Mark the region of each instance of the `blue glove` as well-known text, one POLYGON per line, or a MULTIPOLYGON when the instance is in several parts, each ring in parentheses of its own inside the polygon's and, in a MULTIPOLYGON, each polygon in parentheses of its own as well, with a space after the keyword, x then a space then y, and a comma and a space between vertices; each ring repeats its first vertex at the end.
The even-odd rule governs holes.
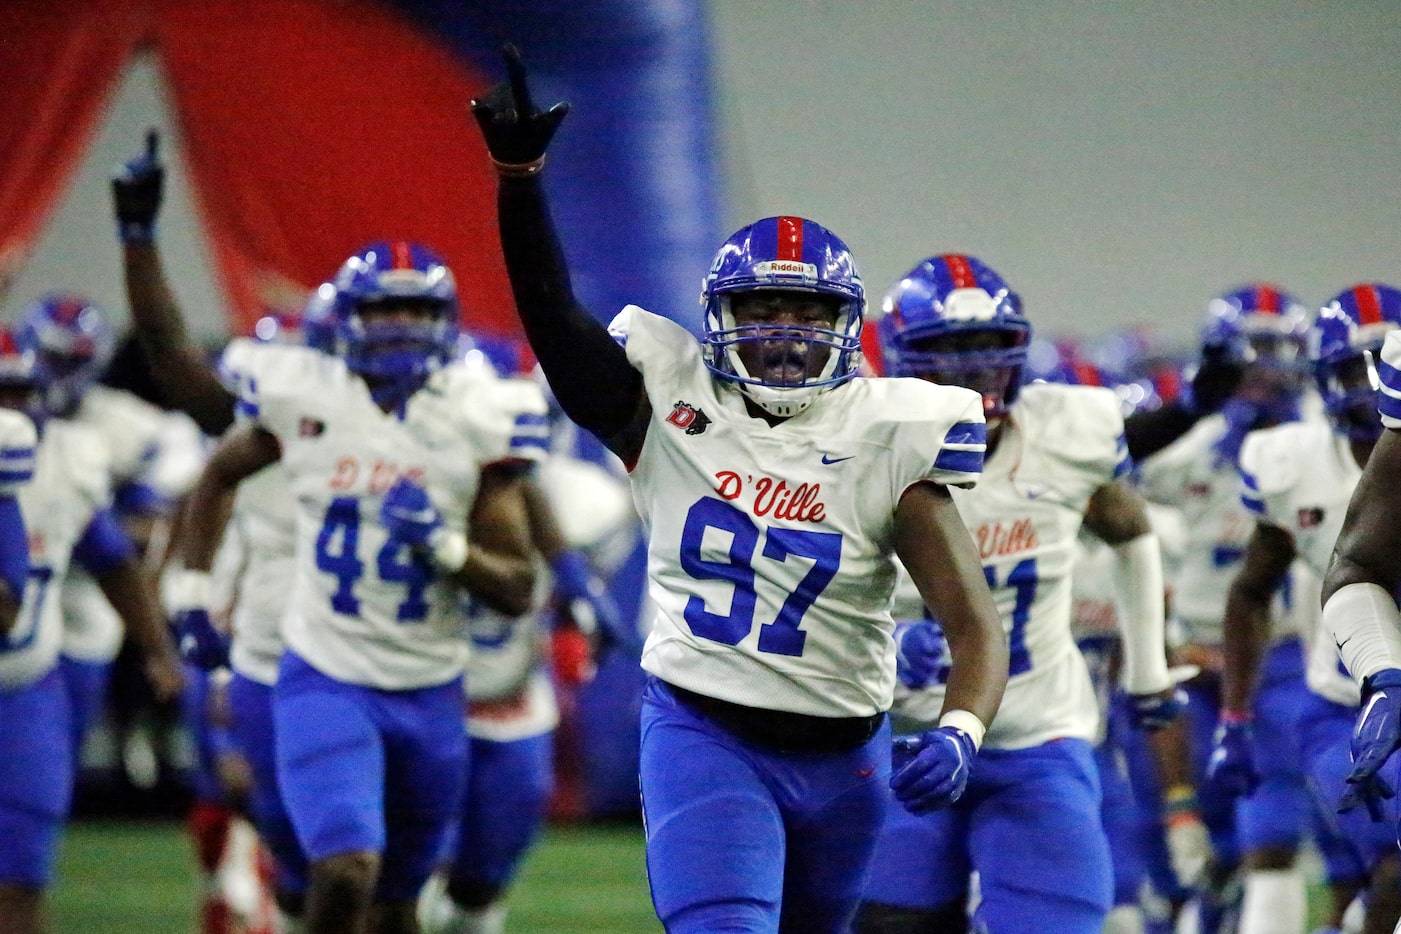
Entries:
POLYGON ((581 631, 588 635, 598 634, 608 644, 617 646, 629 652, 640 650, 636 627, 626 625, 619 609, 608 590, 606 585, 581 552, 573 550, 559 552, 552 564, 556 594, 562 604, 568 606, 569 614, 581 631))
POLYGON ((149 243, 154 237, 156 219, 162 203, 164 168, 158 157, 159 134, 154 128, 147 132, 145 152, 127 161, 111 180, 119 236, 123 243, 149 243))
POLYGON ((184 660, 206 672, 229 665, 229 637, 216 629, 206 608, 188 608, 177 611, 173 617, 180 653, 184 660))
POLYGON ((941 668, 948 660, 948 647, 942 629, 938 624, 928 620, 918 620, 899 624, 894 633, 897 651, 897 676, 901 683, 912 689, 922 689, 934 682, 941 668))
POLYGON ((1362 682, 1362 708, 1355 726, 1351 742, 1351 756, 1354 766, 1347 778, 1348 789, 1339 801, 1338 812, 1349 812, 1360 803, 1365 805, 1372 820, 1384 820, 1383 801, 1395 796, 1395 789, 1378 773, 1401 742, 1401 669, 1388 668, 1367 677, 1362 682))
POLYGON ((1128 694, 1130 723, 1136 729, 1152 732, 1166 728, 1178 717, 1187 706, 1188 700, 1186 691, 1175 685, 1170 693, 1136 694, 1128 694))
POLYGON ((1261 778, 1255 764, 1252 726, 1247 719, 1223 719, 1216 732, 1204 779, 1204 785, 1232 798, 1251 795, 1260 784, 1261 778))
POLYGON ((976 751, 969 734, 952 727, 941 727, 914 737, 902 737, 894 742, 892 756, 893 774, 889 784, 896 797, 911 814, 920 815, 954 804, 965 790, 976 751))
POLYGON ((434 533, 443 527, 443 520, 424 488, 406 477, 400 477, 385 495, 381 505, 380 519, 392 538, 416 548, 429 548, 434 533))

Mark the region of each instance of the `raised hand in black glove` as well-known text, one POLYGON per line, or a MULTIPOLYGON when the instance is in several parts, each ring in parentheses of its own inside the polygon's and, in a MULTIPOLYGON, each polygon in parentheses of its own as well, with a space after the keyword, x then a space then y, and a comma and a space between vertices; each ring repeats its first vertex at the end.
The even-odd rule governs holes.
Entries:
POLYGON ((540 171, 549 142, 570 108, 567 102, 559 102, 543 112, 536 108, 530 96, 525 68, 518 49, 509 43, 502 48, 509 80, 493 86, 482 98, 471 101, 471 110, 480 127, 490 155, 499 173, 507 177, 528 177, 540 171))
POLYGON ((159 133, 154 127, 147 131, 145 151, 124 163, 112 177, 112 190, 119 237, 124 243, 144 243, 153 240, 157 215, 161 207, 164 177, 164 168, 158 157, 159 133))
POLYGON ((1196 414, 1205 415, 1218 411, 1227 400, 1233 396, 1239 386, 1244 373, 1244 365, 1232 355, 1226 347, 1208 345, 1203 348, 1201 358, 1194 373, 1190 377, 1190 393, 1187 401, 1196 414))

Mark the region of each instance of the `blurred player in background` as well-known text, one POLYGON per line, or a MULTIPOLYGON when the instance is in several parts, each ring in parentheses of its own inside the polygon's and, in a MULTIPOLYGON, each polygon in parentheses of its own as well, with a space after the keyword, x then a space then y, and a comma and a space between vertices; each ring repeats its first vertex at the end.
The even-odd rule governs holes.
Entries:
POLYGON ((275 461, 283 464, 298 502, 296 576, 283 623, 284 650, 272 698, 279 788, 310 864, 305 923, 309 932, 414 930, 414 904, 461 797, 467 750, 461 716, 461 673, 468 649, 455 608, 459 586, 510 614, 525 611, 533 582, 523 521, 512 489, 521 463, 536 459, 543 450, 544 398, 527 399, 484 369, 450 364, 456 349, 458 309, 451 271, 426 247, 401 241, 372 244, 348 259, 336 276, 336 355, 296 346, 269 347, 254 357, 240 396, 245 421, 225 437, 190 500, 184 611, 195 628, 207 626, 207 573, 221 527, 212 510, 238 483, 275 461), (490 545, 468 544, 469 524, 490 545))
MULTIPOLYGON (((974 257, 948 253, 921 261, 887 295, 878 325, 884 373, 979 391, 988 428, 988 455, 978 487, 952 496, 980 551, 985 576, 999 608, 1011 649, 1007 692, 961 800, 942 810, 889 805, 884 832, 856 929, 865 933, 959 930, 967 924, 970 872, 977 870, 981 890, 974 925, 996 932, 1043 931, 1098 933, 1104 925, 1112 894, 1110 848, 1100 819, 1101 787, 1091 748, 1100 720, 1094 689, 1071 634, 1071 574, 1076 538, 1082 524, 1116 551, 1115 584, 1125 636, 1124 680, 1137 726, 1156 728, 1173 719, 1183 702, 1168 672, 1164 649, 1162 560, 1141 499, 1119 479, 1128 469, 1119 402, 1109 389, 1041 383, 1020 386, 1031 329, 1018 296, 996 272, 974 257)), ((896 732, 917 733, 939 718, 951 665, 940 621, 928 614, 908 579, 895 590, 900 678, 893 714, 896 732)))
MULTIPOLYGON (((1245 370, 1239 385, 1220 413, 1201 420, 1187 434, 1139 465, 1139 483, 1148 499, 1182 510, 1190 536, 1172 588, 1174 623, 1182 628, 1179 661, 1200 666, 1203 674, 1187 683, 1195 775, 1204 773, 1220 711, 1220 677, 1223 665, 1221 625, 1228 589, 1240 566, 1255 521, 1240 503, 1237 464, 1241 446, 1249 432, 1297 419, 1303 397, 1308 310, 1296 299, 1273 285, 1256 283, 1229 292, 1211 301, 1201 333, 1201 354, 1234 361, 1245 370)), ((1285 610, 1289 594, 1279 594, 1272 612, 1275 628, 1268 678, 1271 690, 1256 703, 1255 724, 1269 787, 1239 803, 1200 784, 1202 814, 1211 832, 1214 860, 1200 897, 1200 926, 1203 934, 1214 934, 1236 899, 1235 874, 1244 859, 1245 901, 1241 910, 1250 925, 1271 918, 1290 927, 1303 926, 1304 894, 1302 877, 1294 867, 1294 854, 1310 823, 1311 807, 1294 739, 1298 705, 1304 694, 1302 649, 1295 624, 1285 610)))
POLYGON ((69 699, 58 664, 63 625, 58 594, 71 563, 81 563, 115 596, 133 640, 145 653, 147 675, 158 698, 168 701, 180 693, 183 674, 152 590, 137 566, 134 550, 111 512, 106 446, 92 429, 67 420, 47 418, 35 354, 20 352, 11 333, 0 334, 0 405, 7 413, 0 422, 5 434, 0 441, 0 519, 7 544, 0 548, 5 589, 11 595, 23 589, 23 601, 16 616, 6 600, 0 601, 0 745, 0 913, 10 933, 34 934, 42 929, 42 894, 51 880, 61 825, 68 812, 75 770, 69 699), (12 536, 28 532, 28 576, 22 584, 12 536), (42 425, 38 446, 26 413, 42 425), (20 517, 8 506, 18 489, 20 517))
MULTIPOLYGON (((1401 290, 1381 283, 1361 283, 1343 291, 1323 307, 1312 326, 1310 357, 1326 413, 1248 435, 1239 458, 1245 485, 1244 503, 1257 518, 1240 571, 1230 586, 1223 625, 1226 666, 1222 685, 1223 721, 1207 778, 1234 793, 1251 795, 1261 783, 1251 722, 1271 634, 1271 598, 1286 582, 1296 557, 1320 578, 1324 575, 1352 492, 1383 429, 1377 410, 1376 371, 1384 338, 1401 326, 1401 290)), ((1299 736, 1318 813, 1333 833, 1320 840, 1331 880, 1355 885, 1335 893, 1333 920, 1336 927, 1356 887, 1368 888, 1365 934, 1389 933, 1401 914, 1401 855, 1396 850, 1394 801, 1386 805, 1389 823, 1372 822, 1355 797, 1344 814, 1333 814, 1351 767, 1348 737, 1360 705, 1358 687, 1343 671, 1331 635, 1321 626, 1308 639, 1307 681, 1312 693, 1303 702, 1298 719, 1299 736), (1342 852, 1322 846, 1340 832, 1342 852)))
POLYGON ((898 552, 947 626, 956 663, 942 726, 924 736, 925 749, 895 779, 899 796, 930 805, 957 798, 1006 677, 1006 646, 969 540, 945 487, 975 482, 983 449, 981 406, 972 392, 923 384, 855 379, 864 293, 849 251, 829 230, 796 216, 767 218, 740 230, 723 245, 705 281, 705 327, 701 344, 681 326, 629 305, 607 330, 575 299, 540 183, 545 150, 568 105, 541 112, 532 104, 519 54, 507 47, 509 80, 472 105, 499 173, 499 220, 507 268, 525 332, 564 411, 618 455, 630 471, 635 502, 649 530, 650 594, 657 608, 641 664, 652 675, 643 697, 641 785, 653 903, 667 931, 843 931, 849 925, 866 875, 890 775, 887 710, 895 678, 887 601, 895 578, 890 552, 898 552))
MULTIPOLYGON (((134 543, 152 586, 155 582, 154 569, 144 562, 154 539, 158 548, 175 501, 189 487, 202 459, 198 434, 192 427, 181 433, 172 423, 175 418, 131 394, 97 382, 112 361, 117 334, 102 309, 79 295, 50 292, 24 308, 16 325, 15 338, 20 350, 33 356, 45 410, 50 416, 88 425, 107 446, 114 514, 134 543)), ((71 703, 75 766, 79 763, 85 735, 105 709, 114 661, 124 641, 121 617, 97 581, 80 567, 72 568, 60 593, 64 622, 61 664, 71 703)), ((123 730, 118 738, 132 781, 148 785, 156 781, 155 762, 149 733, 123 730)))

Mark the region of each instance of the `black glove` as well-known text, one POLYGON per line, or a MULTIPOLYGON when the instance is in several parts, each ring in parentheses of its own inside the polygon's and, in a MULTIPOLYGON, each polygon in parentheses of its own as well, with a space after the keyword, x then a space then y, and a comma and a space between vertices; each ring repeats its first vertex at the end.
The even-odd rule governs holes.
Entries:
POLYGON ((1205 415, 1216 412, 1237 391, 1244 373, 1244 365, 1232 356, 1226 347, 1209 345, 1203 348, 1201 358, 1194 373, 1190 377, 1190 388, 1187 401, 1196 414, 1205 415))
POLYGON ((482 98, 471 101, 471 110, 480 127, 490 155, 501 175, 511 177, 527 177, 540 171, 549 142, 570 108, 567 102, 557 103, 544 112, 539 111, 532 102, 526 79, 526 72, 518 48, 509 43, 502 47, 509 79, 494 86, 482 98))
POLYGON ((156 219, 161 206, 164 177, 164 168, 158 157, 159 132, 152 128, 147 131, 145 151, 126 162, 112 177, 112 190, 119 237, 124 243, 149 243, 154 237, 156 219))

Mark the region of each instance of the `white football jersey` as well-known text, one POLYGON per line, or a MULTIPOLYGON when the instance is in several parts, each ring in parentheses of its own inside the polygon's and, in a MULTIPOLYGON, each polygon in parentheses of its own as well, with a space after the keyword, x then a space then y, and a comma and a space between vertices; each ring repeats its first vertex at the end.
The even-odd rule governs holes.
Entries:
MULTIPOLYGON (((1219 457, 1213 448, 1228 429, 1225 419, 1218 414, 1202 419, 1188 433, 1141 464, 1138 474, 1140 488, 1147 499, 1178 508, 1187 524, 1188 538, 1177 572, 1167 581, 1172 595, 1173 622, 1181 628, 1184 641, 1205 646, 1221 646, 1221 629, 1228 589, 1240 567, 1254 527, 1254 518, 1240 500, 1240 475, 1236 465, 1219 457)), ((1273 615, 1276 638, 1296 631, 1295 623, 1285 611, 1284 602, 1277 597, 1273 615)))
POLYGON ((280 626, 294 582, 297 506, 285 468, 278 462, 245 479, 237 489, 225 536, 235 541, 241 552, 232 611, 231 667, 244 676, 264 684, 274 684, 284 645, 280 626))
POLYGON ((951 485, 973 484, 981 466, 984 435, 981 398, 970 391, 909 379, 857 379, 818 396, 805 411, 773 427, 749 415, 736 385, 711 376, 694 335, 669 320, 628 305, 611 326, 642 376, 653 412, 639 460, 631 470, 634 501, 648 531, 648 573, 655 618, 642 655, 643 669, 672 684, 736 704, 828 717, 868 716, 889 708, 896 677, 890 600, 895 578, 892 531, 895 508, 907 487, 924 480, 951 485))
MULTIPOLYGON (((197 477, 204 457, 199 429, 184 415, 168 413, 130 393, 99 384, 89 388, 71 419, 98 434, 107 448, 111 487, 118 495, 120 511, 120 490, 127 485, 138 485, 168 504, 186 492, 197 477)), ((105 663, 114 660, 125 636, 121 619, 106 598, 97 582, 81 567, 73 567, 67 575, 60 594, 64 627, 62 651, 65 656, 89 663, 105 663)))
MULTIPOLYGON (((1025 748, 1062 737, 1095 738, 1100 711, 1086 666, 1071 633, 1072 576, 1081 524, 1090 498, 1099 489, 1127 472, 1129 465, 1118 401, 1111 391, 1099 388, 1036 383, 1023 387, 976 489, 954 491, 954 500, 980 551, 984 571, 1009 638, 1009 681, 1001 705, 983 743, 996 748, 1025 748)), ((896 730, 921 730, 936 722, 943 707, 947 666, 933 686, 915 692, 901 685, 896 689, 896 730)), ((902 573, 895 606, 897 619, 922 619, 927 612, 912 579, 902 573)))
MULTIPOLYGON (((29 539, 30 574, 15 626, 0 642, 0 685, 10 688, 31 684, 50 670, 56 662, 64 629, 59 597, 73 550, 98 509, 109 504, 107 449, 100 437, 84 426, 62 420, 50 420, 36 449, 33 480, 19 489, 19 500, 29 539)), ((5 425, 0 450, 21 447, 19 439, 12 444, 5 425)))
POLYGON ((1380 389, 1381 395, 1378 400, 1378 406, 1383 424, 1388 429, 1401 430, 1401 331, 1392 331, 1386 335, 1382 348, 1381 357, 1382 364, 1377 367, 1380 380, 1380 389))
MULTIPOLYGON (((1299 557, 1317 581, 1325 575, 1352 493, 1362 475, 1347 440, 1334 431, 1327 419, 1322 416, 1250 433, 1242 447, 1240 461, 1244 487, 1243 502, 1259 520, 1277 526, 1289 534, 1299 557)), ((1357 684, 1340 667, 1340 658, 1330 636, 1318 637, 1318 625, 1310 625, 1304 632, 1310 651, 1307 673, 1310 689, 1337 703, 1357 705, 1361 696, 1357 684)), ((1318 613, 1300 614, 1316 624, 1318 613)))
POLYGON ((456 610, 456 587, 407 546, 391 540, 378 519, 383 495, 401 475, 415 478, 426 488, 447 528, 465 532, 483 468, 498 462, 537 459, 543 453, 545 404, 538 387, 523 380, 501 380, 489 367, 452 364, 434 374, 398 413, 385 413, 374 403, 363 380, 348 370, 342 360, 304 347, 270 345, 248 359, 241 410, 278 439, 290 488, 297 503, 296 572, 282 628, 287 645, 324 673, 343 681, 394 691, 444 683, 460 674, 468 652, 461 619, 456 610))

